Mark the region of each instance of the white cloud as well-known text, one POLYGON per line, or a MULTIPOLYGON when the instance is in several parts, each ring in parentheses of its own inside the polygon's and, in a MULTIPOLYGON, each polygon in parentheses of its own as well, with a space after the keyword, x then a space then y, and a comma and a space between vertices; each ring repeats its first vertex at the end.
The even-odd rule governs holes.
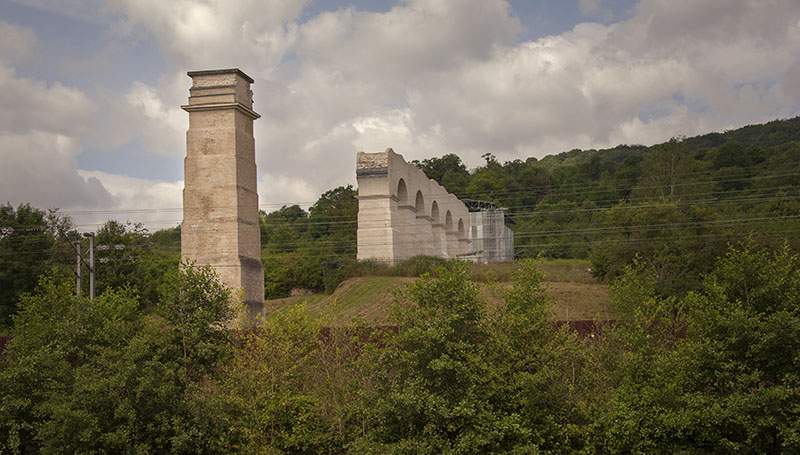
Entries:
POLYGON ((84 178, 77 173, 75 159, 79 149, 76 139, 63 135, 39 131, 20 134, 0 132, 0 154, 2 161, 0 168, 0 199, 13 205, 27 203, 40 208, 80 208, 87 209, 106 208, 112 205, 111 195, 96 178, 84 178))
POLYGON ((284 205, 292 205, 297 204, 307 208, 315 202, 320 195, 311 187, 306 179, 289 177, 284 175, 264 173, 258 182, 259 202, 259 207, 264 211, 269 212, 280 209, 284 205))
MULTIPOLYGON (((490 151, 503 160, 556 153, 574 148, 604 147, 624 143, 656 143, 677 135, 690 135, 800 114, 800 13, 794 0, 707 0, 640 0, 629 19, 608 25, 589 22, 576 25, 571 31, 532 42, 518 42, 521 25, 504 0, 407 0, 382 13, 357 11, 353 6, 317 15, 304 23, 297 22, 308 1, 138 0, 107 0, 108 7, 125 18, 113 25, 114 34, 147 33, 163 52, 169 68, 156 84, 135 83, 110 106, 108 125, 102 134, 90 131, 97 112, 93 102, 76 89, 17 77, 9 65, 0 65, 0 86, 12 89, 0 95, 0 106, 24 106, 0 109, 0 131, 43 131, 73 139, 80 137, 117 145, 133 138, 143 141, 148 152, 175 156, 184 154, 188 115, 179 108, 189 94, 188 70, 239 67, 255 78, 255 110, 263 115, 255 124, 261 204, 311 202, 327 189, 353 182, 355 152, 394 149, 409 160, 456 152, 471 166, 483 163, 479 156, 490 151)), ((83 173, 107 185, 118 208, 137 200, 123 194, 111 176, 83 173)), ((603 20, 608 3, 604 0, 580 0, 578 6, 590 18, 603 20)), ((30 48, 30 32, 0 24, 0 34, 9 32, 30 48)), ((166 200, 143 198, 164 205, 166 200)))
POLYGON ((687 17, 672 10, 690 9, 687 2, 648 2, 640 4, 631 20, 609 26, 588 23, 580 24, 568 33, 498 49, 491 58, 457 67, 432 84, 415 86, 408 97, 416 134, 440 131, 442 142, 474 164, 481 153, 488 150, 505 159, 555 153, 575 147, 601 147, 643 141, 650 143, 665 140, 674 135, 690 135, 800 113, 798 103, 780 97, 776 84, 792 84, 785 74, 800 56, 800 40, 796 40, 799 13, 788 0, 763 7, 755 3, 727 7, 718 3, 716 14, 702 9, 704 29, 693 24, 673 24, 687 17), (745 30, 724 35, 723 30, 745 30))
MULTIPOLYGON (((97 179, 85 179, 78 175, 75 156, 81 151, 80 136, 90 134, 96 111, 96 105, 80 90, 57 83, 49 85, 41 81, 17 76, 14 69, 0 61, 0 159, 0 201, 14 204, 27 203, 43 208, 103 208, 111 205, 111 196, 97 179)), ((32 46, 35 41, 35 35, 31 35, 27 29, 0 24, 0 36, 22 36, 19 46, 32 46)))
POLYGON ((69 136, 88 135, 91 131, 97 110, 95 103, 81 91, 75 88, 65 86, 57 82, 51 85, 29 78, 17 77, 14 69, 0 62, 0 131, 20 133, 28 131, 46 131, 69 136))
MULTIPOLYGON (((264 116, 256 122, 255 133, 263 203, 305 201, 334 186, 352 182, 355 151, 380 151, 390 146, 410 160, 455 152, 471 165, 481 164, 480 155, 490 151, 502 159, 537 157, 574 148, 602 147, 625 143, 648 143, 800 113, 796 95, 800 90, 788 76, 796 72, 800 50, 800 15, 791 0, 768 2, 715 0, 702 4, 688 0, 639 2, 629 20, 610 25, 583 22, 567 33, 522 43, 516 42, 521 26, 505 1, 450 1, 412 0, 381 13, 358 11, 351 7, 321 14, 302 24, 295 24, 303 6, 278 4, 274 20, 252 21, 246 11, 250 4, 229 11, 214 2, 122 3, 133 21, 148 28, 182 66, 180 74, 158 88, 136 85, 130 94, 155 125, 170 125, 173 131, 186 115, 177 110, 190 84, 183 71, 238 65, 255 77, 256 110, 264 116)), ((579 5, 585 13, 601 19, 607 5, 602 1, 583 1, 579 5)), ((183 150, 182 133, 179 140, 162 149, 183 150)), ((166 144, 165 133, 147 135, 166 144)))
POLYGON ((578 0, 578 6, 581 13, 585 16, 602 20, 603 21, 608 21, 613 17, 613 13, 611 9, 603 5, 608 0, 578 0))
POLYGON ((114 107, 117 121, 114 127, 118 137, 141 139, 148 153, 171 156, 180 156, 185 154, 185 132, 188 128, 188 116, 179 106, 186 103, 190 82, 184 71, 174 73, 169 77, 162 77, 155 88, 136 80, 125 95, 125 100, 114 107))
POLYGON ((296 27, 292 21, 299 16, 308 0, 245 0, 233 2, 222 0, 108 0, 109 6, 125 15, 126 21, 118 25, 121 31, 142 25, 150 31, 160 43, 171 62, 182 68, 218 68, 236 66, 246 66, 242 62, 253 62, 249 66, 267 69, 279 63, 287 49, 293 44, 296 27))
POLYGON ((99 181, 110 193, 113 201, 108 211, 102 212, 84 213, 76 212, 70 213, 76 223, 87 229, 95 229, 109 219, 115 219, 122 222, 129 221, 142 223, 152 231, 178 225, 182 219, 182 199, 183 181, 170 182, 138 178, 98 171, 90 171, 80 170, 79 175, 85 179, 99 181))
POLYGON ((187 123, 184 115, 174 106, 166 106, 159 95, 154 89, 136 80, 125 98, 131 106, 141 110, 144 115, 148 118, 163 124, 168 127, 177 130, 185 128, 187 123))
POLYGON ((409 82, 424 79, 432 73, 450 70, 461 63, 488 58, 497 45, 513 43, 522 29, 518 19, 512 15, 508 4, 502 0, 451 0, 447 1, 413 0, 397 6, 385 13, 360 12, 350 9, 324 13, 301 27, 297 49, 300 54, 309 59, 310 66, 336 73, 343 81, 354 80, 363 84, 379 84, 382 88, 392 88, 385 83, 409 82))
POLYGON ((31 28, 9 23, 0 19, 0 62, 4 61, 9 62, 22 60, 30 58, 32 51, 36 44, 37 40, 35 32, 31 28))

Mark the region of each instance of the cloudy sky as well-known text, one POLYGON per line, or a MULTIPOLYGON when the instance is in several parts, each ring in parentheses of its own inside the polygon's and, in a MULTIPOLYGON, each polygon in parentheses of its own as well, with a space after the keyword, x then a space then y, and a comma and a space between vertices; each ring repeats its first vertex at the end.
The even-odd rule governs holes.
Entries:
POLYGON ((410 161, 455 152, 471 167, 481 164, 481 155, 490 151, 502 161, 556 153, 570 149, 658 143, 674 136, 718 131, 800 114, 800 7, 796 0, 352 0, 0 0, 0 202, 28 202, 40 208, 58 207, 87 229, 103 219, 144 221, 152 230, 179 223, 187 114, 178 107, 187 101, 190 70, 238 67, 255 79, 256 143, 261 207, 269 211, 288 203, 311 203, 328 188, 355 182, 355 152, 393 149, 410 161))

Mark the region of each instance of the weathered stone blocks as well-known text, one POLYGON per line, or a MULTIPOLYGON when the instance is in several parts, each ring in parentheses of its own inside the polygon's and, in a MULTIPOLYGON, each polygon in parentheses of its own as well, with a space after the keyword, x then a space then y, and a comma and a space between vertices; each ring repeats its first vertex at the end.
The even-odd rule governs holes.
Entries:
POLYGON ((263 312, 264 278, 260 252, 260 233, 258 218, 257 178, 253 131, 253 121, 260 117, 252 108, 251 78, 238 69, 188 72, 192 80, 188 105, 180 106, 189 113, 190 126, 187 135, 187 154, 185 160, 183 205, 184 217, 181 229, 181 257, 201 265, 210 265, 215 268, 222 281, 235 292, 243 291, 245 305, 252 316, 263 312))
POLYGON ((464 228, 469 222, 469 214, 465 205, 456 197, 448 192, 436 182, 430 179, 419 169, 408 163, 391 149, 378 153, 357 153, 357 178, 359 195, 358 230, 358 259, 375 259, 393 262, 419 255, 427 255, 443 257, 454 257, 468 255, 470 249, 468 236, 464 228))

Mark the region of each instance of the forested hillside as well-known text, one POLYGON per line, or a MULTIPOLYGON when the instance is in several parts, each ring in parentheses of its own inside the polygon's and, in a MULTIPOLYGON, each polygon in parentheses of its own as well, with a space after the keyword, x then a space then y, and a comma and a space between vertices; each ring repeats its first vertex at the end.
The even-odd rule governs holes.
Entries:
MULTIPOLYGON (((601 279, 612 278, 638 255, 640 262, 657 274, 659 292, 679 295, 697 286, 702 275, 729 243, 752 237, 757 244, 775 248, 787 242, 796 252, 800 227, 800 117, 690 138, 679 138, 649 147, 628 145, 602 150, 575 150, 545 157, 499 163, 493 155, 485 155, 485 164, 469 171, 455 153, 414 163, 458 197, 491 201, 505 208, 514 225, 517 257, 591 258, 595 275, 601 279)), ((273 264, 271 277, 283 287, 268 289, 267 296, 283 297, 292 287, 323 289, 325 280, 334 282, 354 262, 357 204, 352 188, 339 188, 326 193, 309 213, 294 205, 262 216, 262 239, 265 263, 273 264)))
POLYGON ((239 330, 230 290, 221 285, 212 267, 178 266, 180 228, 149 232, 140 225, 108 221, 97 233, 98 297, 75 294, 73 245, 81 234, 67 217, 27 206, 0 205, 0 329, 12 335, 0 357, 0 453, 307 453, 311 454, 800 453, 800 259, 797 240, 800 179, 800 118, 645 147, 621 146, 607 150, 572 151, 536 160, 500 163, 487 154, 485 164, 469 172, 455 154, 422 161, 419 166, 458 195, 489 200, 506 207, 516 226, 518 255, 592 259, 597 277, 607 279, 616 321, 599 321, 597 332, 583 338, 550 322, 554 303, 545 291, 542 263, 527 257, 513 263, 513 278, 500 289, 496 279, 476 280, 465 262, 427 258, 394 265, 355 261, 356 193, 350 186, 327 191, 308 211, 294 205, 260 216, 268 296, 284 295, 297 286, 316 290, 334 286, 345 276, 375 273, 424 275, 397 294, 385 327, 354 320, 345 328, 335 327, 335 315, 296 305, 257 320, 258 330, 239 330))
POLYGON ((610 288, 619 323, 604 325, 598 335, 584 338, 548 322, 550 307, 535 260, 521 260, 500 305, 490 311, 480 292, 483 286, 470 280, 465 263, 449 262, 433 276, 425 275, 399 295, 386 327, 332 328, 324 312, 310 312, 300 306, 266 317, 256 330, 231 330, 230 292, 218 283, 212 268, 171 268, 155 307, 143 311, 134 291, 111 288, 93 300, 74 294, 72 279, 56 274, 45 277, 33 293, 22 297, 12 339, 0 360, 0 454, 39 453, 128 453, 217 454, 222 453, 365 454, 710 453, 798 453, 800 446, 800 261, 785 249, 772 253, 747 243, 725 251, 699 289, 682 298, 661 298, 655 291, 655 277, 640 265, 628 266, 610 288))
MULTIPOLYGON (((758 245, 774 249, 787 242, 791 251, 798 251, 800 222, 800 117, 689 138, 679 138, 652 146, 622 145, 606 150, 573 150, 538 159, 517 160, 501 163, 487 153, 484 164, 470 171, 454 153, 416 163, 426 174, 460 197, 492 201, 503 207, 514 224, 516 256, 591 259, 594 274, 601 280, 612 278, 638 255, 640 263, 656 274, 659 293, 681 295, 699 285, 699 280, 729 243, 750 238, 758 245)), ((349 186, 328 190, 307 211, 295 204, 261 215, 261 236, 267 298, 285 297, 295 288, 332 291, 343 278, 373 272, 381 265, 356 263, 357 191, 349 186)), ((0 328, 9 324, 20 292, 33 291, 38 275, 55 265, 70 273, 76 255, 70 244, 80 237, 68 217, 23 205, 16 208, 4 204, 0 213, 0 328)), ((130 285, 142 296, 144 306, 154 304, 165 269, 178 263, 180 247, 180 227, 150 233, 141 226, 109 220, 98 232, 98 293, 110 286, 130 285)), ((402 268, 401 274, 413 275, 437 265, 418 261, 402 268)))

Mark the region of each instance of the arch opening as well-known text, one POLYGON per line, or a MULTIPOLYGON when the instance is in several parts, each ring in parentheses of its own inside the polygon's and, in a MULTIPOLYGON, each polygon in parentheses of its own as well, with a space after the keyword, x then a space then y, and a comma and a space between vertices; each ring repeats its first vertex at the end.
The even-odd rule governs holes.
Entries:
POLYGON ((439 221, 439 210, 437 201, 433 201, 432 205, 431 212, 432 223, 438 223, 439 221))
POLYGON ((396 193, 398 199, 400 204, 403 205, 407 203, 408 196, 407 189, 404 179, 401 178, 398 182, 396 193))
POLYGON ((418 190, 416 194, 415 207, 415 208, 417 212, 417 216, 422 216, 425 214, 424 199, 421 190, 418 190))

